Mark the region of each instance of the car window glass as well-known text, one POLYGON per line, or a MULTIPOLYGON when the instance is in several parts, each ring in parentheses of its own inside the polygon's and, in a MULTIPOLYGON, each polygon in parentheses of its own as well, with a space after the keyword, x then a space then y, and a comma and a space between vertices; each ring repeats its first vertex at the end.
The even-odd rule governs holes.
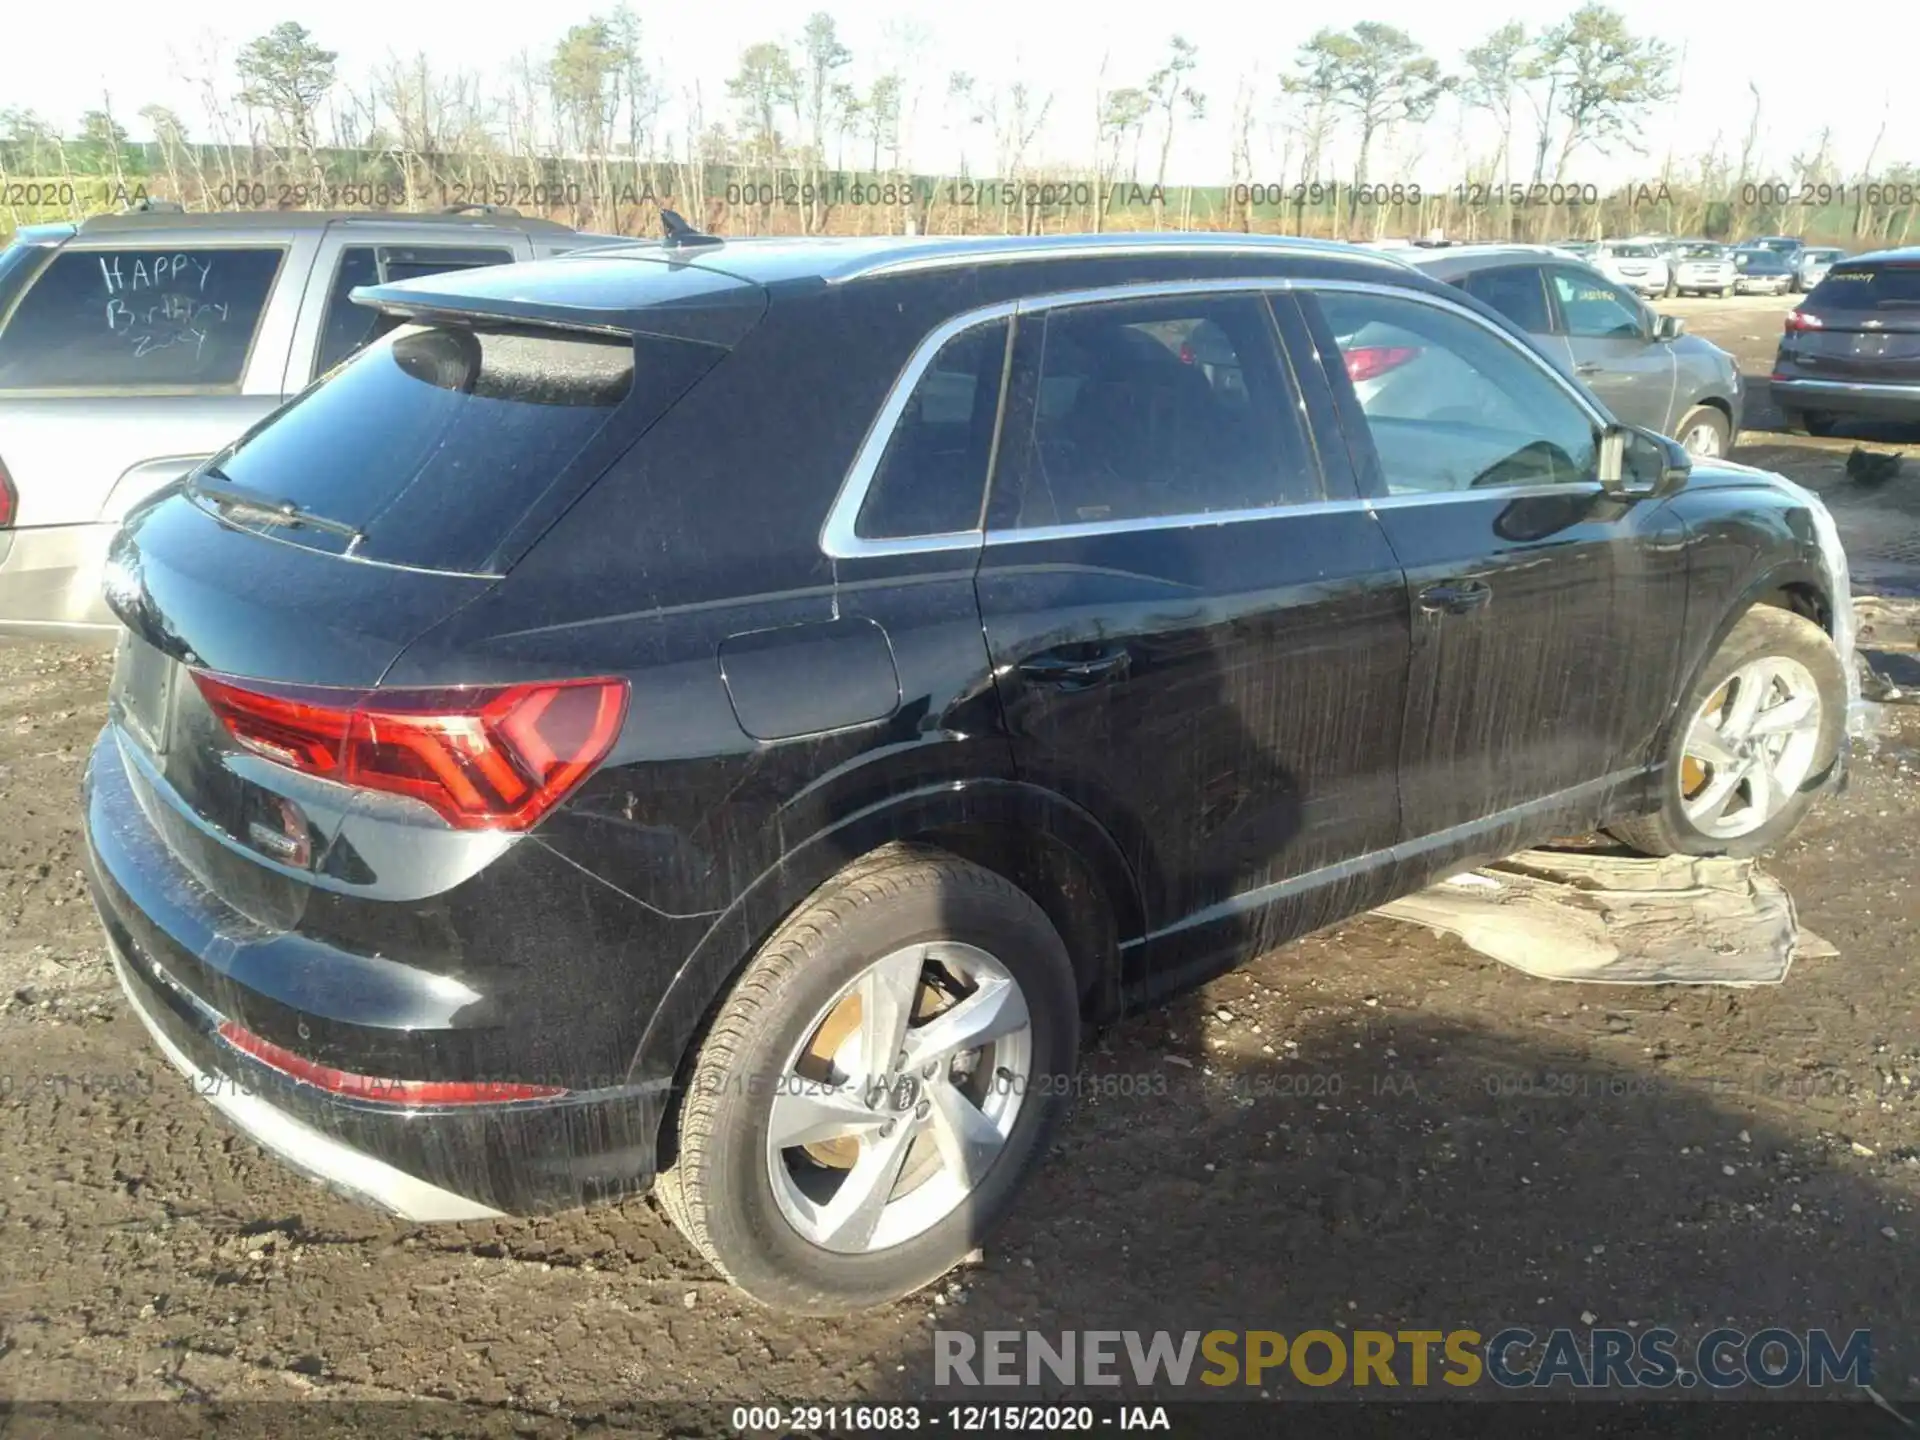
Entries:
POLYGON ((374 338, 379 331, 380 317, 373 309, 353 303, 350 297, 353 288, 457 270, 512 262, 515 256, 508 249, 420 246, 396 247, 351 246, 343 248, 330 286, 314 368, 315 375, 323 374, 374 338))
POLYGON ((1283 376, 1264 300, 1251 296, 1181 296, 1159 300, 1062 307, 1023 324, 1015 362, 1024 403, 1016 434, 1004 438, 994 523, 1024 528, 1247 510, 1322 499, 1323 492, 1283 376))
POLYGON ((1568 335, 1581 338, 1643 338, 1641 308, 1616 287, 1599 276, 1568 269, 1556 269, 1550 276, 1568 335))
POLYGON ((1491 486, 1560 483, 1594 478, 1597 469, 1598 433, 1591 417, 1535 358, 1479 322, 1438 306, 1390 296, 1326 292, 1315 297, 1339 348, 1347 378, 1368 424, 1389 494, 1422 494, 1491 486))
POLYGON ((65 251, 41 270, 0 334, 0 388, 223 387, 238 384, 284 252, 278 248, 253 248, 164 250, 159 248, 65 251))
POLYGON ((1527 331, 1538 334, 1549 333, 1551 328, 1539 268, 1528 266, 1493 269, 1470 274, 1461 281, 1461 287, 1527 331))
POLYGON ((856 521, 855 533, 864 538, 897 538, 971 530, 979 525, 1007 342, 1007 322, 1003 320, 971 328, 947 342, 924 371, 893 430, 856 521))
POLYGON ((1920 264, 1832 268, 1802 306, 1802 310, 1920 310, 1920 264))

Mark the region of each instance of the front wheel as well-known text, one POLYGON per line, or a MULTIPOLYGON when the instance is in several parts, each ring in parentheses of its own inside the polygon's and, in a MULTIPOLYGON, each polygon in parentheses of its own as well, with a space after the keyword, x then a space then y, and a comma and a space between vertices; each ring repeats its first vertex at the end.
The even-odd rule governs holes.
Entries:
POLYGON ((1814 789, 1836 762, 1845 722, 1847 688, 1838 652, 1824 632, 1810 620, 1773 606, 1757 606, 1742 616, 1714 656, 1680 710, 1665 760, 1658 811, 1609 826, 1616 839, 1646 854, 1754 856, 1772 848, 1793 830, 1812 803, 1814 789))
POLYGON ((1704 459, 1723 457, 1727 453, 1731 439, 1731 423, 1724 413, 1712 406, 1697 406, 1684 416, 1678 428, 1676 437, 1691 456, 1704 459))
POLYGON ((1060 1118, 1076 1060, 1079 1018, 1073 966, 1058 934, 1034 900, 996 873, 936 850, 899 846, 858 863, 800 907, 760 949, 725 1000, 697 1057, 679 1117, 677 1157, 656 1185, 662 1208, 714 1267, 756 1300, 793 1314, 836 1315, 897 1299, 936 1279, 964 1258, 1008 1211, 1060 1118))

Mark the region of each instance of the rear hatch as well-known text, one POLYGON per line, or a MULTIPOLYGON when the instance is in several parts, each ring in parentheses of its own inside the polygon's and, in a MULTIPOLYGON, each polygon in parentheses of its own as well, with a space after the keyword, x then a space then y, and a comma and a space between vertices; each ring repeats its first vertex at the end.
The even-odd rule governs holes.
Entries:
MULTIPOLYGON (((422 701, 376 689, 395 658, 415 638, 488 590, 575 499, 723 358, 766 309, 762 287, 690 265, 626 258, 541 262, 377 287, 356 296, 384 311, 390 332, 174 486, 133 511, 107 563, 107 600, 126 625, 110 694, 110 722, 144 809, 203 883, 254 915, 273 885, 244 862, 263 859, 284 870, 327 873, 329 843, 365 798, 336 780, 347 768, 283 763, 304 753, 312 734, 275 741, 272 717, 235 724, 234 698, 269 696, 280 717, 422 701)), ((278 902, 266 905, 277 923, 289 923, 278 902)))
POLYGON ((1920 384, 1920 261, 1837 264, 1790 317, 1779 357, 1806 377, 1865 383, 1920 384))

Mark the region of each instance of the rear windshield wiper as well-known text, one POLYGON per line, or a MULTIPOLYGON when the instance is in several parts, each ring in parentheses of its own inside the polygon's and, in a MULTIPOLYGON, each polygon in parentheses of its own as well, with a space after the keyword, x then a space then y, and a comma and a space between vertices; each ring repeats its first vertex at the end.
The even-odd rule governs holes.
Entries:
POLYGON ((187 483, 188 494, 209 501, 227 515, 271 526, 303 527, 347 537, 346 555, 353 554, 366 537, 359 527, 305 510, 292 501, 270 496, 240 485, 215 466, 207 466, 198 471, 187 483), (218 482, 218 489, 206 484, 209 480, 218 482))

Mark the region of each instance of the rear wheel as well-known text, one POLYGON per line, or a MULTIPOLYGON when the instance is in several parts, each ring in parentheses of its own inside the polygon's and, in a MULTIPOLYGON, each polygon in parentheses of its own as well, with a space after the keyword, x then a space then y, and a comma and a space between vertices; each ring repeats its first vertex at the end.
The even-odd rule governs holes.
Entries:
POLYGON ((1802 416, 1802 423, 1808 434, 1817 437, 1824 437, 1832 435, 1837 427, 1837 418, 1826 412, 1809 411, 1802 416))
POLYGON ((896 1299, 932 1281, 960 1261, 1005 1214, 1060 1118, 1066 1086, 1045 1082, 1073 1071, 1079 1037, 1073 966, 1058 935, 1034 900, 1002 877, 943 852, 901 846, 852 867, 791 915, 743 972, 702 1045, 680 1115, 678 1156, 656 1190, 666 1212, 716 1269, 762 1304, 800 1314, 839 1314, 896 1299))
POLYGON ((1731 439, 1731 423, 1725 414, 1711 406, 1697 406, 1684 416, 1677 431, 1677 437, 1689 454, 1701 458, 1717 458, 1726 455, 1731 439))
POLYGON ((1827 774, 1837 755, 1845 719, 1847 688, 1838 653, 1824 632, 1811 621, 1781 609, 1763 605, 1747 612, 1733 628, 1683 705, 1666 758, 1659 811, 1609 826, 1612 835, 1643 853, 1752 856, 1774 847, 1793 830, 1812 802, 1812 787, 1827 774))

